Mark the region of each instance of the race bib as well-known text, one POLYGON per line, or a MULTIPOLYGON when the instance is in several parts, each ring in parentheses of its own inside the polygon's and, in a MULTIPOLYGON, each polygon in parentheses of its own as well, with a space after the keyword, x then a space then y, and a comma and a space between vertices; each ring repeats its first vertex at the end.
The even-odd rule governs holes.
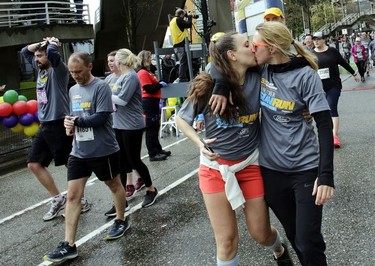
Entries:
POLYGON ((43 104, 47 104, 48 102, 46 91, 45 89, 38 89, 37 92, 37 99, 38 103, 43 104))
POLYGON ((322 80, 325 79, 329 79, 330 77, 329 68, 324 68, 322 69, 318 69, 318 73, 320 77, 322 80))
POLYGON ((75 132, 76 140, 79 141, 89 141, 94 140, 93 128, 91 127, 76 127, 75 132))

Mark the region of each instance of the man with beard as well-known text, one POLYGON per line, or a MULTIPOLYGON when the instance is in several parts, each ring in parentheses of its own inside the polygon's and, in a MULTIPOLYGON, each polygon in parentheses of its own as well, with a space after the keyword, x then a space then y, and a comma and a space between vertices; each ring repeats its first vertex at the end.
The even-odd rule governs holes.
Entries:
MULTIPOLYGON (((72 146, 72 137, 68 137, 65 133, 64 122, 65 115, 69 114, 69 103, 68 88, 69 72, 66 65, 62 60, 58 48, 60 44, 58 39, 54 37, 45 37, 42 42, 28 45, 20 51, 23 56, 38 72, 36 91, 38 106, 38 116, 40 123, 40 127, 33 139, 27 162, 28 162, 28 167, 52 197, 50 210, 43 217, 44 222, 54 219, 61 210, 65 208, 66 200, 66 196, 60 193, 51 174, 47 168, 54 158, 55 166, 66 165, 72 146)), ((90 207, 86 199, 82 198, 81 202, 82 206, 82 212, 88 211, 90 207)))

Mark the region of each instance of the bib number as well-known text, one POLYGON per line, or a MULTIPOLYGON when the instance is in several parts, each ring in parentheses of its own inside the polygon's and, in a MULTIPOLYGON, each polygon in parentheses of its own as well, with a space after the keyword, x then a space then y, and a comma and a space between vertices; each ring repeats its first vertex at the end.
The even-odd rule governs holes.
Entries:
POLYGON ((37 99, 38 103, 42 104, 46 104, 48 103, 47 94, 45 89, 38 89, 37 92, 37 99))
POLYGON ((94 140, 93 128, 91 127, 84 128, 80 127, 76 127, 76 134, 75 134, 77 142, 78 141, 89 141, 94 140))
POLYGON ((329 79, 330 77, 329 68, 325 68, 323 69, 318 69, 318 73, 320 77, 322 80, 325 79, 329 79))

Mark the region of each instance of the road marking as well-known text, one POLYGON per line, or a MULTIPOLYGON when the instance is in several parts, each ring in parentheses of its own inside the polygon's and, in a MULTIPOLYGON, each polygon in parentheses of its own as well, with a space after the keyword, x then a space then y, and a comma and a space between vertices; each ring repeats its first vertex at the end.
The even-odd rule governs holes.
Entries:
MULTIPOLYGON (((105 224, 88 234, 81 238, 75 242, 77 247, 78 247, 88 241, 113 225, 113 220, 111 220, 111 221, 105 224)), ((191 172, 167 186, 163 189, 159 191, 159 196, 160 196, 184 182, 196 174, 197 174, 198 170, 199 169, 196 169, 191 172)), ((139 203, 131 208, 128 212, 126 212, 127 216, 128 216, 133 213, 142 208, 141 205, 143 203, 139 203)), ((39 266, 44 266, 53 264, 53 262, 45 261, 38 265, 39 266)))
POLYGON ((342 89, 343 92, 357 91, 368 90, 375 89, 375 86, 366 86, 364 87, 360 87, 350 88, 342 89))
MULTIPOLYGON (((46 199, 29 207, 13 214, 0 220, 0 225, 7 221, 14 219, 16 217, 21 215, 38 207, 45 204, 50 202, 52 200, 52 196, 51 198, 46 199)), ((178 144, 188 139, 187 137, 172 143, 164 147, 164 149, 166 149, 173 146, 178 144)), ((97 177, 92 177, 94 178, 89 179, 87 183, 86 182, 86 186, 90 186, 95 184, 98 179, 97 177)), ((150 156, 147 155, 145 155, 141 157, 142 160, 150 156)), ((66 195, 67 191, 65 191, 61 193, 66 195)))

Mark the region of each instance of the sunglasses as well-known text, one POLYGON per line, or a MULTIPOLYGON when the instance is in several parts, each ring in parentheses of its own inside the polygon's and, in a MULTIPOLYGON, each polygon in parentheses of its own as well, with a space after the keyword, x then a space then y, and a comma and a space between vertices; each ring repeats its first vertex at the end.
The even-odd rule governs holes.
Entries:
POLYGON ((252 52, 256 52, 257 48, 258 47, 265 46, 269 45, 268 44, 264 42, 258 43, 252 42, 252 52))

